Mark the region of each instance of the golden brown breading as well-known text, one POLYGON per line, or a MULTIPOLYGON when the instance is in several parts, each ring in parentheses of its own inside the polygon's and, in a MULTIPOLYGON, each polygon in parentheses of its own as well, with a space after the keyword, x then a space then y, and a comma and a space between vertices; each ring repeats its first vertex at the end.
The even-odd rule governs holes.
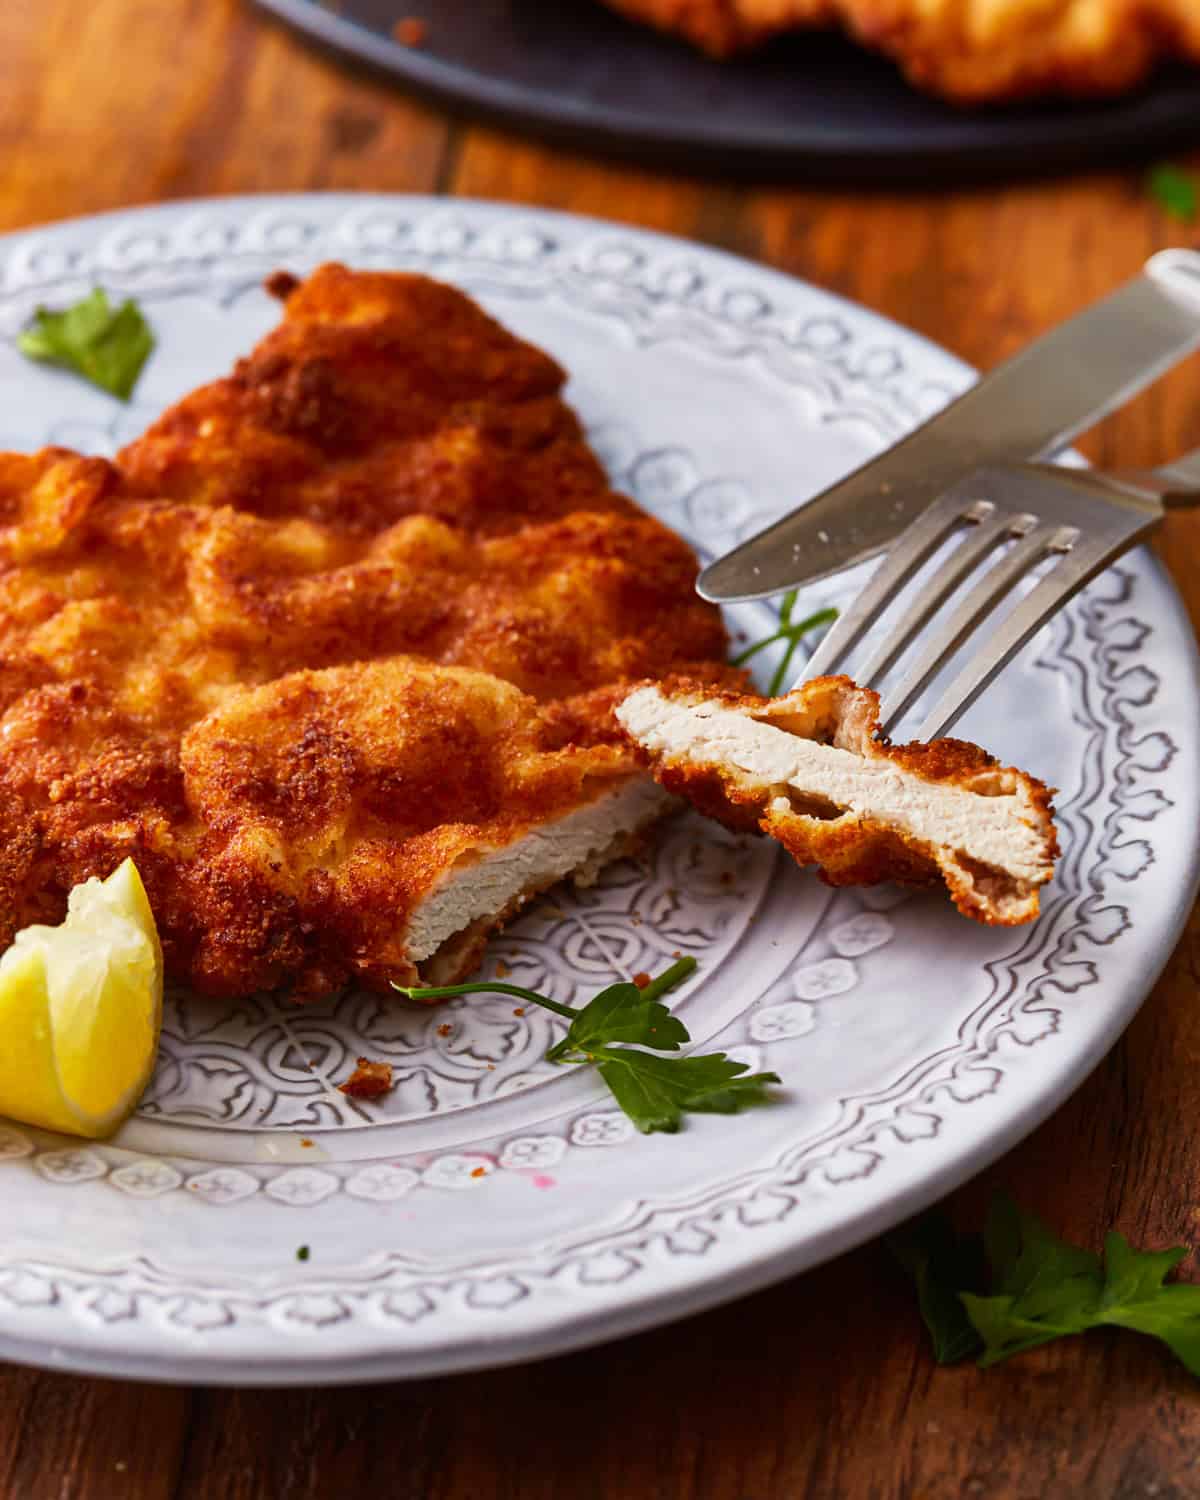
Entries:
POLYGON ((0 454, 0 945, 27 922, 59 920, 70 885, 134 855, 146 881, 172 975, 230 995, 273 984, 297 984, 316 995, 358 974, 375 983, 412 977, 393 939, 404 928, 395 890, 429 873, 427 828, 491 827, 485 791, 521 767, 520 816, 552 815, 590 781, 632 774, 610 710, 623 685, 660 668, 723 661, 726 643, 718 612, 694 596, 695 556, 678 537, 611 490, 561 396, 562 372, 548 357, 511 336, 459 292, 424 278, 323 268, 289 294, 283 324, 228 378, 189 395, 112 464, 51 449, 31 457, 0 454), (441 747, 439 792, 423 782, 405 708, 424 692, 441 747), (446 761, 462 717, 483 702, 487 727, 468 776, 446 761), (265 808, 282 784, 291 798, 268 859, 265 808), (357 844, 362 798, 371 802, 373 869, 357 844), (426 832, 412 833, 411 785, 420 785, 426 832), (312 838, 324 852, 321 880, 310 870, 312 838))
POLYGON ((1041 96, 1102 96, 1123 94, 1143 82, 1161 59, 1173 55, 1200 63, 1200 8, 1190 0, 931 0, 841 0, 844 23, 859 40, 894 57, 913 84, 965 104, 1041 96))
POLYGON ((1200 7, 1195 0, 608 0, 617 10, 679 34, 720 58, 760 44, 786 30, 839 23, 854 37, 894 58, 913 84, 956 102, 970 104, 1044 95, 1088 96, 1122 94, 1143 81, 1159 60, 1172 55, 1200 63, 1200 7))
POLYGON ((726 57, 761 44, 780 32, 809 26, 833 24, 837 17, 836 0, 608 0, 609 4, 634 19, 648 23, 662 30, 678 33, 714 57, 726 57))
POLYGON ((1039 888, 1050 879, 1058 849, 1048 788, 1034 778, 999 764, 975 744, 950 739, 894 746, 878 736, 879 696, 841 676, 815 679, 774 700, 722 691, 683 678, 637 689, 617 709, 617 717, 663 786, 737 831, 762 831, 780 842, 800 865, 818 865, 822 880, 833 885, 861 885, 893 880, 916 885, 945 884, 960 912, 986 924, 1013 925, 1032 920, 1039 912, 1039 888))
POLYGON ((547 354, 515 338, 458 290, 421 276, 351 271, 333 264, 322 268, 286 296, 286 318, 232 374, 185 397, 118 456, 126 494, 236 510, 271 520, 294 518, 323 523, 348 536, 372 536, 410 515, 432 516, 477 537, 511 532, 580 511, 640 514, 631 501, 613 493, 572 412, 560 399, 565 374, 547 354))
POLYGON ((320 993, 337 977, 322 974, 323 953, 353 955, 359 978, 414 983, 419 975, 409 957, 407 918, 445 875, 483 850, 505 847, 528 831, 574 810, 638 770, 628 746, 566 743, 534 700, 490 674, 395 658, 290 675, 236 696, 184 735, 181 756, 188 802, 201 833, 192 901, 204 920, 191 971, 204 988, 225 988, 229 973, 250 988, 273 988, 285 974, 295 973, 301 991, 320 993))

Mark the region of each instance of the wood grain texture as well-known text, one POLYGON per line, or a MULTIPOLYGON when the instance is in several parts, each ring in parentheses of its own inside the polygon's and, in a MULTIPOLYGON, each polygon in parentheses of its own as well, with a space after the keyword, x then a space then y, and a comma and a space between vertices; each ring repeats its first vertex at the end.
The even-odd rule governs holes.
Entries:
MULTIPOLYGON (((926 1354, 909 1290, 878 1245, 766 1293, 619 1345, 517 1370, 389 1387, 279 1393, 160 1389, 0 1367, 0 1497, 4 1500, 302 1500, 362 1494, 432 1500, 936 1500, 947 1497, 1185 1500, 1200 1493, 1200 1390, 1152 1343, 1105 1333, 1051 1347, 991 1371, 937 1369, 926 1354)), ((597 214, 693 236, 806 276, 913 326, 972 361, 988 366, 1131 273, 1151 251, 1188 237, 1158 212, 1135 173, 943 195, 749 189, 616 167, 450 122, 362 76, 338 69, 235 0, 4 0, 0 5, 0 229, 144 201, 195 194, 336 187, 470 193, 597 214)), ((1000 1181, 1065 1233, 1094 1246, 1110 1223, 1151 1244, 1200 1239, 1200 1014, 1200 926, 1194 921, 1154 994, 1120 1044, 1061 1112, 983 1179, 956 1195, 954 1208, 972 1217, 1000 1181)), ((1194 362, 1107 424, 1086 446, 1111 464, 1150 464, 1200 441, 1200 370, 1194 362)), ((1176 514, 1162 537, 1161 551, 1200 620, 1200 524, 1176 514)))

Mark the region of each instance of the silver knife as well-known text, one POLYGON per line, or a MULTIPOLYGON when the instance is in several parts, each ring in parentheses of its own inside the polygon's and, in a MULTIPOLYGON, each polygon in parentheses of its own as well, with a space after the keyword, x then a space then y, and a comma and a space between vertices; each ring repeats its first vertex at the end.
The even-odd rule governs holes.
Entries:
POLYGON ((719 603, 766 597, 829 575, 878 554, 940 493, 974 470, 994 463, 1046 459, 1200 346, 1200 251, 1168 250, 1151 257, 1142 272, 1111 295, 1048 333, 987 375, 961 397, 881 455, 706 568, 696 584, 703 598, 719 603))

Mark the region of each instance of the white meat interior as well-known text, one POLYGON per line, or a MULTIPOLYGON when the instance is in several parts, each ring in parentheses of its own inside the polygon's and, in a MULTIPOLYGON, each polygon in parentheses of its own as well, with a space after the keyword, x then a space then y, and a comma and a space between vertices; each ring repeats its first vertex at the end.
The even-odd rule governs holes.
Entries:
POLYGON ((635 775, 602 792, 594 800, 553 821, 532 829, 513 843, 497 849, 475 851, 449 869, 438 884, 411 915, 407 937, 408 954, 415 963, 429 958, 448 940, 478 922, 512 912, 522 899, 542 892, 566 877, 594 875, 598 858, 612 850, 620 850, 626 839, 659 819, 678 803, 646 776, 635 775))
POLYGON ((932 845, 953 850, 1025 882, 1044 880, 1047 868, 1045 827, 1020 780, 1012 789, 993 792, 922 779, 884 757, 875 758, 809 739, 753 719, 716 701, 693 703, 672 700, 653 687, 635 691, 617 710, 617 717, 634 740, 669 763, 690 762, 698 766, 715 766, 774 798, 822 799, 839 813, 871 819, 932 845))

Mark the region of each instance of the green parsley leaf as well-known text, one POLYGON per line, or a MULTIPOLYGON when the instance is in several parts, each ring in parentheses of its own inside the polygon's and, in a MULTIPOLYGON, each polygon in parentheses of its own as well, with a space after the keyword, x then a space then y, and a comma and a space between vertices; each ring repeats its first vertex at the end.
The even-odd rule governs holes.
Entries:
POLYGON ((618 1103, 641 1133, 677 1132, 685 1112, 704 1112, 730 1114, 768 1101, 767 1086, 781 1081, 776 1073, 747 1074, 747 1065, 731 1060, 723 1053, 683 1058, 667 1058, 626 1048, 602 1047, 590 1054, 618 1103))
POLYGON ((687 1029, 666 1007, 653 998, 647 999, 644 991, 632 983, 620 983, 601 991, 573 1020, 563 1041, 552 1051, 588 1053, 605 1044, 624 1043, 643 1045, 659 1051, 675 1051, 690 1038, 687 1029))
POLYGON ((1189 1283, 1162 1284, 1167 1276, 1189 1252, 1184 1246, 1157 1252, 1137 1252, 1119 1233, 1110 1232, 1105 1241, 1106 1285, 1101 1305, 1102 1321, 1155 1337, 1164 1342, 1191 1373, 1200 1377, 1200 1286, 1189 1283))
POLYGON ((1183 1246, 1156 1252, 1137 1251, 1115 1230, 1106 1236, 1105 1259, 1059 1240, 1038 1220, 1003 1199, 996 1207, 987 1237, 989 1257, 993 1259, 994 1295, 985 1297, 962 1294, 963 1306, 986 1343, 980 1365, 986 1367, 1026 1349, 1099 1326, 1114 1325, 1149 1334, 1165 1342, 1193 1375, 1200 1375, 1200 1286, 1177 1283, 1164 1286, 1165 1278, 1189 1252, 1183 1246))
POLYGON ((684 1112, 734 1113, 767 1100, 766 1086, 781 1081, 774 1072, 746 1076, 747 1066, 720 1054, 695 1057, 660 1056, 636 1049, 647 1046, 661 1053, 675 1053, 691 1038, 685 1026, 658 998, 685 981, 697 967, 694 958, 681 958, 643 989, 631 982, 607 986, 582 1011, 523 987, 495 981, 431 988, 393 986, 404 996, 424 1001, 483 993, 508 993, 571 1020, 566 1035, 546 1052, 546 1059, 561 1064, 594 1065, 623 1110, 643 1132, 678 1131, 684 1112))
POLYGON ((1186 222, 1194 222, 1200 210, 1200 196, 1195 178, 1172 164, 1162 164, 1152 170, 1148 178, 1149 191, 1168 215, 1186 222))
POLYGON ((979 1353, 983 1347, 981 1337, 971 1323, 959 1295, 960 1291, 984 1286, 983 1246, 979 1235, 958 1236, 944 1214, 934 1211, 920 1216, 887 1236, 888 1247, 916 1284, 920 1312, 932 1342, 935 1359, 940 1364, 954 1364, 979 1353))
POLYGON ((296 1252, 296 1259, 301 1262, 307 1262, 310 1258, 310 1247, 307 1245, 301 1245, 296 1252))
POLYGON ((787 679, 793 658, 804 635, 822 625, 832 623, 837 617, 837 609, 822 608, 799 622, 792 622, 792 614, 797 601, 797 591, 793 589, 786 594, 781 602, 779 629, 751 645, 734 657, 732 663, 735 667, 744 665, 763 650, 780 642, 786 642, 786 649, 773 674, 768 689, 768 696, 777 697, 787 679))
POLYGON ((60 312, 38 307, 30 326, 17 337, 18 349, 30 359, 61 365, 121 399, 129 400, 155 340, 138 306, 129 299, 114 310, 103 290, 98 288, 82 301, 60 312))
POLYGON ((1023 1351, 1101 1326, 1118 1326, 1161 1339, 1193 1375, 1200 1376, 1200 1285, 1166 1282, 1166 1278, 1189 1252, 1180 1246, 1161 1251, 1137 1251, 1115 1230, 1106 1236, 1104 1258, 1058 1239, 1042 1222, 1001 1195, 992 1204, 983 1240, 991 1270, 991 1294, 980 1295, 978 1273, 971 1263, 972 1239, 957 1239, 941 1215, 928 1215, 893 1238, 893 1248, 916 1279, 923 1313, 942 1363, 982 1349, 979 1365, 986 1368, 1023 1351), (982 1343, 972 1350, 952 1308, 957 1299, 982 1343))

